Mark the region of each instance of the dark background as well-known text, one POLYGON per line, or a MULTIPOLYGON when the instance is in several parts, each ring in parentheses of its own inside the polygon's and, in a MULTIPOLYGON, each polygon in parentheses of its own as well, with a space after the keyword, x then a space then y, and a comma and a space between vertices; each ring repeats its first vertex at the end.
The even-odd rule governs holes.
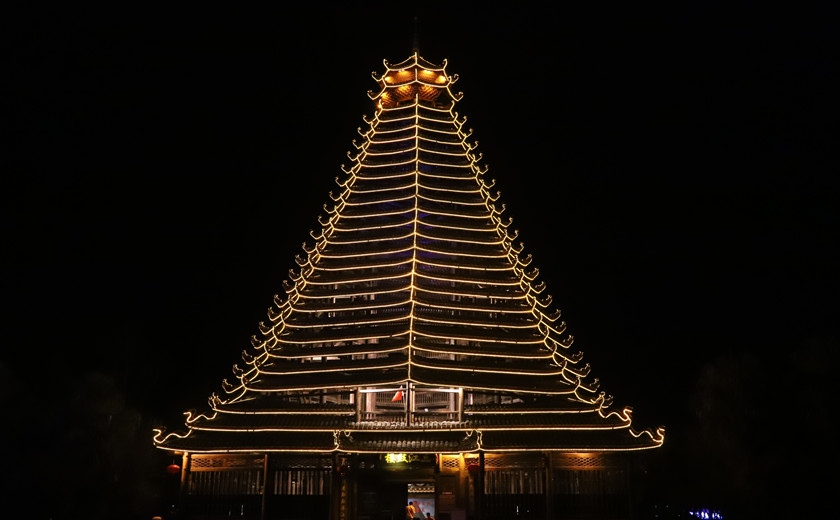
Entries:
POLYGON ((438 5, 415 9, 382 3, 350 8, 247 10, 241 8, 131 7, 11 10, 4 18, 3 120, 6 128, 2 194, 4 333, 0 367, 5 445, 12 457, 4 476, 6 490, 36 518, 147 518, 163 510, 173 484, 162 471, 171 458, 150 448, 153 425, 182 429, 182 410, 202 408, 246 347, 319 214, 365 114, 374 112, 365 91, 377 88, 369 73, 410 55, 413 15, 419 14, 421 55, 435 63, 447 58, 465 96, 457 110, 467 118, 511 216, 588 363, 619 406, 632 405, 637 428, 667 426, 666 446, 649 458, 652 501, 675 512, 703 506, 723 511, 726 518, 795 517, 824 510, 838 484, 834 396, 838 341, 837 12, 825 6, 774 8, 719 2, 549 7, 521 2, 509 10, 438 5))

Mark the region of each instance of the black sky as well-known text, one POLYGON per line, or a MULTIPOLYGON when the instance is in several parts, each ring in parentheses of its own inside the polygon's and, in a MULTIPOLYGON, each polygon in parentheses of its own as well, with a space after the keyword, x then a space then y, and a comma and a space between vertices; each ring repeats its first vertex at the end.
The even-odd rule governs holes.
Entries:
MULTIPOLYGON (((838 304, 837 15, 829 8, 774 9, 706 2, 687 5, 560 7, 523 6, 515 10, 419 9, 421 54, 434 63, 446 58, 465 96, 457 111, 465 115, 523 241, 597 377, 619 405, 633 405, 638 426, 667 425, 671 441, 687 452, 707 419, 725 433, 727 424, 719 402, 732 406, 744 439, 765 433, 789 441, 776 428, 799 430, 828 425, 823 402, 836 361, 838 304)), ((0 359, 11 386, 40 400, 55 400, 81 372, 113 376, 128 405, 174 429, 184 409, 201 408, 248 343, 319 214, 365 114, 374 112, 365 91, 376 88, 369 71, 382 71, 382 57, 397 63, 410 54, 413 11, 384 3, 365 8, 254 11, 206 8, 21 10, 6 19, 7 76, 2 82, 9 154, 4 154, 4 292, 8 335, 0 359)))

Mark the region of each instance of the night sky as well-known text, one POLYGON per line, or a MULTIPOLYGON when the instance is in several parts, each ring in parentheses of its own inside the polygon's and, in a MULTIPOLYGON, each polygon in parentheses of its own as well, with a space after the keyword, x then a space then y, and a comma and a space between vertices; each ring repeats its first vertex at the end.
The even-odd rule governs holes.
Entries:
MULTIPOLYGON (((377 87, 369 74, 410 55, 413 15, 419 14, 420 54, 461 77, 453 90, 466 94, 456 110, 465 115, 523 241, 594 374, 619 406, 633 405, 636 427, 667 426, 666 446, 655 460, 658 501, 680 507, 718 507, 740 518, 777 506, 779 511, 819 510, 823 491, 836 488, 837 434, 829 425, 837 364, 838 269, 838 19, 836 10, 818 7, 785 10, 699 3, 548 8, 524 4, 516 10, 407 9, 383 3, 365 8, 290 10, 101 8, 13 12, 4 22, 3 119, 6 127, 2 169, 4 339, 0 361, 4 406, 21 430, 3 433, 35 467, 59 460, 87 466, 91 497, 99 494, 103 474, 124 476, 133 459, 107 445, 150 445, 153 424, 178 429, 185 409, 204 407, 246 347, 312 229, 364 120, 375 109, 365 93, 377 87), (115 417, 127 420, 119 433, 109 430, 115 417)), ((68 491, 49 504, 70 501, 68 491)))

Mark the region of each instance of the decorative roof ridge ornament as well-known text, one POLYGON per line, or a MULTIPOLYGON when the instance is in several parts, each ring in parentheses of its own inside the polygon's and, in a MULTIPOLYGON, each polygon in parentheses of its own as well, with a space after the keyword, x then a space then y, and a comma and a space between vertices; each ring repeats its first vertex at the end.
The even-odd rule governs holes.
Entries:
POLYGON ((415 55, 415 56, 419 55, 419 17, 414 15, 413 20, 413 34, 412 51, 415 55))

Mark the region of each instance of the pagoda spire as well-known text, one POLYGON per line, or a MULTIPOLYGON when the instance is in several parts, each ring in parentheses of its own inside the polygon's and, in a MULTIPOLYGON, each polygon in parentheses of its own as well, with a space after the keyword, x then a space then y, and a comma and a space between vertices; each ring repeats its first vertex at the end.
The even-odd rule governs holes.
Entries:
POLYGON ((413 30, 412 49, 412 53, 418 56, 419 52, 419 17, 415 15, 413 19, 413 30))

